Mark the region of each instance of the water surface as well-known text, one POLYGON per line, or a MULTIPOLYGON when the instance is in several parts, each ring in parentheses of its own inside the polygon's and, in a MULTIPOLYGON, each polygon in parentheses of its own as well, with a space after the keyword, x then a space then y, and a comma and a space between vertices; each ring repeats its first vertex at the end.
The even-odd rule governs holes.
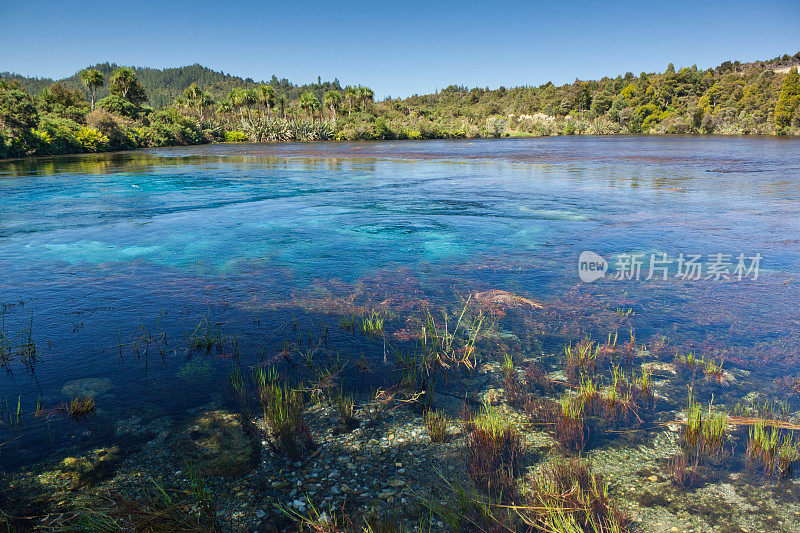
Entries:
MULTIPOLYGON (((35 461, 62 447, 88 446, 107 439, 116 419, 176 416, 211 400, 228 402, 233 353, 205 357, 191 351, 186 340, 205 318, 236 338, 236 358, 246 368, 280 358, 291 325, 314 336, 328 330, 330 345, 345 355, 373 359, 372 385, 391 382, 392 367, 381 343, 352 337, 336 328, 339 315, 382 306, 392 310, 398 330, 406 317, 429 306, 452 306, 472 292, 499 289, 541 302, 552 314, 538 318, 552 340, 604 335, 623 323, 612 318, 631 310, 623 326, 634 328, 643 343, 663 335, 676 345, 718 355, 729 364, 761 376, 765 395, 773 378, 798 371, 799 339, 796 306, 800 276, 800 141, 780 138, 610 137, 559 137, 546 139, 266 145, 214 145, 0 163, 0 299, 3 303, 3 329, 12 347, 30 338, 37 347, 34 361, 12 356, 0 374, 0 400, 3 404, 0 465, 7 470, 35 461), (578 280, 577 258, 588 249, 611 261, 623 253, 763 255, 759 279, 731 280, 652 280, 600 280, 589 285, 578 280), (18 402, 28 414, 39 404, 54 407, 70 400, 67 384, 85 378, 105 380, 97 397, 99 416, 87 426, 64 421, 13 423, 8 418, 18 402), (192 361, 202 363, 199 377, 186 370, 192 361)), ((524 337, 527 324, 506 317, 498 327, 524 337)))

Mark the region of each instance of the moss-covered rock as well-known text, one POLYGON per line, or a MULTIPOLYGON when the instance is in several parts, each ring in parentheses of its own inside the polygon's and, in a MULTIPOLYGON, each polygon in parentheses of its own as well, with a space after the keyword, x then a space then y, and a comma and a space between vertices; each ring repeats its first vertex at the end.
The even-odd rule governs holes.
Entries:
POLYGON ((254 465, 256 453, 250 438, 249 431, 241 415, 222 410, 204 412, 189 422, 178 434, 176 443, 181 453, 194 461, 201 472, 214 475, 231 475, 247 471, 254 465))

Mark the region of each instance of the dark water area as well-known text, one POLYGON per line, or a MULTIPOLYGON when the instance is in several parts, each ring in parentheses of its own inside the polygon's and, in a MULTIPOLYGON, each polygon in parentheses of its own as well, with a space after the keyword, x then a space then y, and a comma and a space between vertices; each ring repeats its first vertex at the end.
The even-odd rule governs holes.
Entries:
POLYGON ((156 149, 125 153, 0 162, 0 296, 5 359, 0 374, 0 468, 9 472, 61 450, 87 447, 113 439, 118 420, 181 415, 211 400, 230 405, 231 374, 275 363, 288 375, 302 376, 302 368, 285 362, 309 350, 322 357, 364 361, 369 370, 347 376, 352 386, 363 391, 389 385, 397 378, 392 354, 414 346, 405 335, 411 317, 429 309, 457 309, 469 295, 498 289, 542 304, 544 311, 525 317, 518 313, 498 314, 496 330, 540 343, 522 342, 520 350, 557 352, 564 343, 634 330, 641 345, 665 336, 677 351, 703 353, 751 376, 746 385, 766 399, 786 400, 772 385, 776 378, 800 373, 800 143, 795 138, 563 137, 545 139, 265 145, 238 144, 156 149), (699 254, 705 268, 714 254, 729 254, 727 278, 681 279, 673 261, 665 279, 647 278, 650 254, 699 254), (98 415, 82 425, 60 416, 35 416, 36 409, 55 411, 81 391, 95 396, 98 415), (381 309, 386 313, 385 338, 355 334, 340 325, 343 319, 381 309), (608 275, 589 284, 578 279, 578 259, 582 251, 593 251, 609 261, 608 275), (192 348, 190 338, 207 327, 226 335, 226 346, 210 353, 192 348), (614 263, 627 254, 643 255, 640 279, 614 279, 614 263), (737 255, 762 257, 758 272, 736 279, 737 255))

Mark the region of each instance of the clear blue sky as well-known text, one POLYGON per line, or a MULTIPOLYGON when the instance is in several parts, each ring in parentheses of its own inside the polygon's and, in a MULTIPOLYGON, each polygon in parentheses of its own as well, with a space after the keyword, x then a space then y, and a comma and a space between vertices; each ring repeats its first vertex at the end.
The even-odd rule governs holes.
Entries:
POLYGON ((180 0, 122 2, 89 0, 85 2, 0 0, 0 71, 61 78, 89 65, 106 60, 127 65, 169 67, 195 63, 258 80, 277 75, 300 83, 338 77, 343 84, 362 83, 373 87, 377 98, 430 92, 453 83, 475 86, 538 84, 551 80, 558 83, 640 71, 663 71, 666 65, 712 67, 727 59, 754 60, 800 51, 800 0, 733 1, 605 2, 585 1, 559 2, 463 1, 325 2, 288 0, 284 2, 180 0))

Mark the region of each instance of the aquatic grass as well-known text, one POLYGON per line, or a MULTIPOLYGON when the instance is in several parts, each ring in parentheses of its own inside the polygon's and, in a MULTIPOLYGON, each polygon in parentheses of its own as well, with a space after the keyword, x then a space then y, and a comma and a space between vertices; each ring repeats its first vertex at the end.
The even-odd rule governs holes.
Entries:
POLYGON ((275 451, 294 457, 299 457, 316 446, 304 416, 304 404, 302 390, 292 389, 288 384, 280 384, 276 380, 270 379, 264 381, 260 388, 259 393, 264 409, 265 420, 269 425, 271 438, 270 445, 275 451))
POLYGON ((800 441, 795 440, 794 431, 789 432, 773 426, 769 426, 763 421, 758 421, 749 429, 749 439, 746 453, 749 467, 761 466, 765 477, 769 478, 786 479, 792 471, 794 463, 800 459, 800 441))
POLYGON ((245 387, 244 382, 244 378, 242 374, 240 365, 234 364, 231 371, 230 376, 230 383, 232 388, 235 393, 239 394, 243 394, 245 387))
POLYGON ((718 412, 712 412, 711 403, 709 403, 708 413, 706 419, 701 423, 702 443, 702 450, 705 455, 717 458, 720 458, 724 453, 724 448, 727 438, 728 423, 726 414, 718 412))
POLYGON ((724 379, 724 372, 722 368, 722 362, 716 364, 713 360, 709 360, 704 363, 703 370, 704 374, 707 380, 716 382, 717 383, 723 383, 724 379))
POLYGON ((194 350, 203 350, 209 352, 215 349, 221 352, 228 341, 228 337, 223 334, 221 330, 221 323, 211 324, 208 317, 205 315, 188 339, 189 347, 194 350))
POLYGON ((77 422, 93 414, 95 410, 95 401, 93 396, 78 396, 80 397, 73 398, 70 403, 66 407, 66 413, 77 422))
POLYGON ((362 332, 370 336, 374 335, 379 336, 383 334, 384 317, 381 313, 373 312, 362 317, 362 332))
POLYGON ((99 489, 90 507, 83 505, 74 511, 60 514, 49 525, 48 530, 56 532, 85 533, 114 533, 120 531, 153 532, 174 532, 221 533, 222 529, 216 511, 210 513, 197 500, 198 477, 194 477, 194 482, 190 478, 190 488, 185 491, 166 488, 162 482, 150 478, 148 484, 138 488, 134 492, 109 489, 99 489))
POLYGON ((185 462, 185 470, 189 486, 187 491, 191 496, 199 510, 199 522, 210 526, 212 530, 217 531, 221 529, 217 514, 216 506, 213 501, 212 494, 206 484, 205 478, 200 471, 197 466, 190 462, 185 462))
POLYGON ((339 318, 339 327, 344 330, 350 332, 355 332, 356 316, 354 315, 346 315, 339 318))
POLYGON ((688 456, 684 453, 679 453, 673 456, 669 459, 667 467, 670 478, 675 485, 684 488, 690 488, 696 486, 700 479, 700 457, 698 451, 688 456))
POLYGON ((447 442, 450 437, 448 431, 448 426, 449 420, 445 414, 437 411, 429 410, 424 414, 424 421, 429 433, 430 442, 439 443, 447 442))
POLYGON ((511 354, 505 353, 501 365, 501 369, 506 379, 515 374, 515 369, 513 361, 511 354))
POLYGON ((564 361, 564 372, 567 378, 570 383, 577 383, 581 376, 594 373, 597 368, 598 360, 601 355, 599 347, 590 338, 585 338, 574 346, 569 343, 564 349, 565 358, 564 361))
POLYGON ((693 390, 690 386, 689 392, 688 403, 686 411, 686 423, 681 432, 681 442, 685 455, 690 455, 697 449, 701 443, 703 421, 701 404, 694 400, 693 390))
POLYGON ((502 412, 485 405, 477 416, 473 420, 474 429, 467 437, 465 447, 468 472, 476 487, 505 502, 512 501, 515 497, 515 477, 519 469, 520 435, 518 430, 502 412))
POLYGON ((555 425, 554 431, 554 435, 556 439, 565 449, 575 451, 582 451, 586 444, 586 434, 584 421, 585 399, 583 395, 572 396, 564 396, 559 403, 560 408, 555 425))
MULTIPOLYGON (((480 532, 499 531, 515 531, 511 525, 512 514, 506 506, 498 505, 495 500, 478 493, 472 488, 468 489, 456 481, 445 478, 441 473, 437 472, 443 483, 443 493, 448 495, 445 499, 424 497, 419 501, 422 506, 432 517, 436 517, 452 531, 476 531, 480 532)), ((426 531, 432 528, 421 527, 418 531, 426 531)))
POLYGON ((704 367, 705 363, 702 357, 698 357, 691 351, 689 354, 685 355, 676 354, 675 359, 675 365, 678 370, 689 371, 694 371, 695 369, 704 367))
POLYGON ((594 473, 587 462, 579 460, 560 460, 542 468, 534 477, 530 493, 527 498, 528 502, 514 508, 530 531, 561 532, 623 532, 629 530, 631 520, 618 506, 611 496, 609 487, 602 477, 594 473))
POLYGON ((481 333, 484 317, 482 309, 470 318, 467 314, 472 296, 469 296, 451 330, 450 318, 445 311, 442 322, 438 322, 428 309, 421 330, 421 354, 414 359, 418 364, 418 389, 422 394, 420 398, 422 411, 432 409, 437 376, 446 370, 459 367, 469 371, 475 368, 475 351, 476 343, 481 333))
POLYGON ((0 404, 0 415, 2 415, 2 419, 8 419, 8 426, 12 428, 18 426, 22 425, 21 408, 21 395, 18 395, 16 405, 16 409, 12 408, 13 403, 9 406, 8 398, 4 397, 2 406, 0 404))
POLYGON ((358 427, 359 423, 358 419, 354 415, 354 409, 355 403, 353 395, 345 392, 340 386, 336 391, 333 396, 332 402, 345 429, 349 431, 358 427))

